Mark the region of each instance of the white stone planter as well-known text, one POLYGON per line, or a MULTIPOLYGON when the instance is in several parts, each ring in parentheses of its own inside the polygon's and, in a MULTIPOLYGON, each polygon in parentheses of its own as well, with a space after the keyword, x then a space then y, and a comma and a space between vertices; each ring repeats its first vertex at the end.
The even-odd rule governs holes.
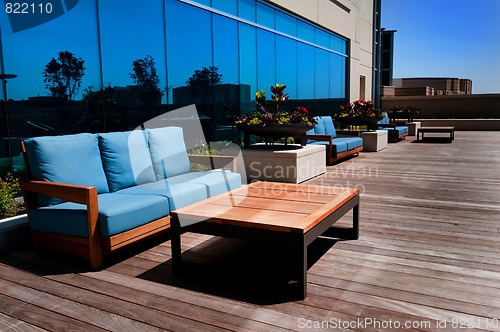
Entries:
POLYGON ((27 215, 23 213, 23 215, 16 216, 3 219, 0 220, 0 254, 19 249, 20 248, 29 246, 31 242, 31 238, 29 230, 27 215))

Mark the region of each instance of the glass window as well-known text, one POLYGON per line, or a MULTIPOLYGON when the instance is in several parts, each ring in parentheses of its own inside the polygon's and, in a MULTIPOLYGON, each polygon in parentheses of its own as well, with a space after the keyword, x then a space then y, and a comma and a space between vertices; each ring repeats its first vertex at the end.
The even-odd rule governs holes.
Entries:
POLYGON ((291 16, 281 12, 277 11, 276 14, 276 29, 281 32, 287 34, 291 36, 297 36, 297 19, 292 17, 291 16))
POLYGON ((276 11, 274 9, 259 2, 257 2, 257 23, 259 24, 267 27, 273 29, 275 28, 275 15, 276 11))
POLYGON ((298 99, 308 99, 313 100, 315 93, 314 94, 315 87, 315 73, 314 58, 315 60, 314 51, 314 47, 299 42, 298 47, 297 86, 298 85, 297 89, 298 93, 297 92, 298 99))
MULTIPOLYGON (((149 0, 146 5, 144 1, 138 0, 129 0, 125 7, 122 0, 108 0, 99 2, 102 51, 104 108, 106 116, 106 123, 108 131, 124 130, 135 127, 163 112, 162 105, 166 100, 165 92, 166 84, 166 67, 164 50, 163 5, 161 0, 149 0)), ((99 87, 93 86, 94 92, 99 87)))
POLYGON ((251 22, 255 22, 256 20, 256 4, 255 0, 239 0, 238 3, 238 16, 242 18, 251 22))
POLYGON ((275 63, 276 59, 276 38, 275 34, 262 30, 257 30, 257 35, 257 90, 265 89, 263 90, 268 91, 270 86, 276 84, 276 67, 275 63))
POLYGON ((347 44, 346 40, 343 39, 333 35, 330 35, 330 43, 329 47, 330 49, 340 53, 343 54, 347 54, 347 44))
POLYGON ((213 39, 214 66, 218 69, 218 73, 222 76, 222 80, 213 86, 214 102, 213 113, 210 118, 213 118, 216 130, 215 133, 215 139, 224 138, 218 134, 225 134, 226 128, 230 128, 233 124, 235 117, 240 115, 239 107, 240 103, 239 68, 238 53, 238 25, 236 21, 218 15, 214 15, 213 20, 213 39))
POLYGON ((315 35, 315 29, 312 25, 307 23, 303 21, 298 21, 297 30, 297 37, 303 40, 311 42, 314 41, 315 35))
POLYGON ((297 42, 288 38, 277 36, 276 41, 276 82, 282 84, 288 85, 286 91, 289 95, 289 99, 297 99, 297 42))
MULTIPOLYGON (((347 58, 334 54, 330 54, 330 71, 329 69, 330 77, 330 98, 335 99, 344 99, 346 96, 346 72, 347 58)), ((340 105, 347 103, 347 100, 342 100, 340 105)))
POLYGON ((211 100, 211 94, 207 96, 202 94, 208 94, 205 88, 202 90, 197 88, 197 83, 202 81, 202 77, 208 73, 205 68, 209 71, 213 64, 212 53, 212 19, 210 13, 176 1, 167 1, 166 12, 167 48, 169 101, 174 109, 194 103, 199 107, 198 111, 202 111, 211 114, 211 110, 206 107, 207 100, 211 100), (191 83, 187 82, 192 78, 191 83), (197 22, 197 24, 192 24, 192 22, 197 22), (190 18, 188 21, 186 17, 190 18))
MULTIPOLYGON (((19 30, 16 22, 2 16, 0 20, 2 37, 5 72, 18 76, 7 81, 7 97, 10 101, 9 106, 11 135, 17 137, 26 137, 102 130, 103 126, 88 126, 84 119, 90 115, 88 110, 82 102, 85 86, 100 86, 100 62, 98 50, 98 38, 95 2, 82 1, 66 12, 61 11, 62 15, 49 21, 37 21, 36 25, 24 30, 19 30), (63 74, 62 69, 72 70, 70 75, 63 74), (69 65, 58 68, 61 63, 67 61, 69 65), (66 78, 70 84, 65 84, 66 78)), ((102 114, 99 112, 91 115, 102 118, 102 114)), ((6 15, 3 10, 0 15, 6 15)))
POLYGON ((233 15, 238 15, 238 10, 237 8, 238 2, 233 0, 234 1, 220 0, 212 0, 212 7, 214 8, 233 15))
POLYGON ((239 54, 240 64, 239 68, 240 72, 240 84, 243 92, 240 97, 241 108, 240 113, 244 114, 255 109, 253 101, 255 92, 260 89, 257 85, 257 28, 244 24, 239 24, 239 40, 241 41, 239 44, 239 54))
POLYGON ((315 28, 315 44, 322 46, 326 48, 329 48, 330 44, 330 35, 325 31, 321 29, 317 28, 315 28))
POLYGON ((315 59, 314 63, 315 69, 315 88, 314 99, 325 99, 329 98, 330 93, 329 84, 330 79, 329 62, 329 52, 319 49, 315 49, 315 59))

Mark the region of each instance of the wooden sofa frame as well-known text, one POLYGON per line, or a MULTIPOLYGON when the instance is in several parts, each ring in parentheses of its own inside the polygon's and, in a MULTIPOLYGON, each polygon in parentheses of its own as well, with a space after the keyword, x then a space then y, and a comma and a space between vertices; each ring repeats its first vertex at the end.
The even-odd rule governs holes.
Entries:
MULTIPOLYGON (((310 135, 305 135, 305 139, 307 140, 324 141, 329 143, 327 149, 327 165, 330 166, 334 163, 338 161, 350 157, 348 156, 357 155, 363 150, 363 144, 359 147, 341 152, 337 153, 333 153, 333 142, 334 138, 330 135, 324 135, 312 134, 310 135)), ((346 136, 351 136, 360 137, 360 131, 352 130, 354 131, 346 130, 337 131, 337 137, 346 136)))
MULTIPOLYGON (((117 250, 130 244, 166 234, 170 227, 170 216, 164 217, 122 233, 108 237, 100 235, 98 216, 98 200, 97 189, 93 187, 53 182, 34 180, 31 175, 24 142, 21 142, 21 149, 30 179, 26 181, 21 181, 20 185, 29 218, 30 208, 35 206, 37 193, 68 201, 86 205, 88 230, 88 237, 80 237, 33 231, 32 236, 36 250, 64 253, 90 261, 91 270, 97 270, 102 266, 104 258, 110 255, 117 250)), ((226 165, 231 164, 232 171, 236 172, 236 158, 232 156, 221 156, 198 155, 189 157, 192 162, 207 164, 213 168, 217 165, 226 165)))

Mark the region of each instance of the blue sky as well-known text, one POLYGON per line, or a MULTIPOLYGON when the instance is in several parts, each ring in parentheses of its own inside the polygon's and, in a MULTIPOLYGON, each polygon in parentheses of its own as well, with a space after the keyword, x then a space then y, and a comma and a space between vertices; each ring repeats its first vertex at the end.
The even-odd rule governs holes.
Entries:
POLYGON ((500 93, 500 0, 382 0, 382 27, 388 30, 398 30, 395 34, 394 77, 454 77, 471 79, 473 84, 473 93, 500 93))

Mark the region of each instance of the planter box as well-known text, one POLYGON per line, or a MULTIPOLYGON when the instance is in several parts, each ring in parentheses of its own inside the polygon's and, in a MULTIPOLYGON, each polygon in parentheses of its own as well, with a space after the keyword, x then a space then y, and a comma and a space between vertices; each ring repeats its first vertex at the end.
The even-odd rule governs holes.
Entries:
POLYGON ((23 215, 7 218, 0 220, 0 254, 6 253, 12 251, 18 250, 24 248, 30 247, 32 243, 31 235, 27 217, 24 213, 23 215))
POLYGON ((375 130, 377 131, 361 132, 361 136, 363 140, 363 152, 376 152, 381 150, 387 148, 388 144, 388 130, 375 130))
POLYGON ((292 183, 300 183, 326 172, 326 157, 325 146, 321 145, 309 145, 303 146, 292 144, 287 146, 278 144, 270 146, 260 144, 256 144, 248 148, 241 150, 244 162, 247 179, 250 181, 261 180, 292 183))

